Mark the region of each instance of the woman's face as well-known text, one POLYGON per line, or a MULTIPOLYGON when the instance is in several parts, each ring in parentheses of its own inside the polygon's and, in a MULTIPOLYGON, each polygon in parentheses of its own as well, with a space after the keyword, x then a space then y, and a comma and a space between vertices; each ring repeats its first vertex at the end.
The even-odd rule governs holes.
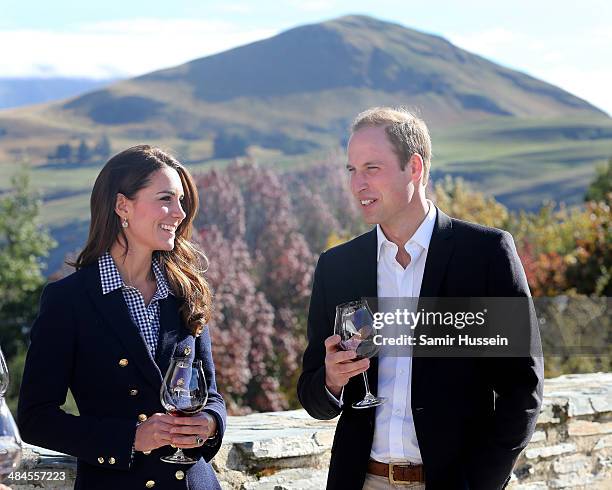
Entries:
POLYGON ((117 205, 121 221, 127 214, 128 227, 124 229, 128 240, 129 246, 132 251, 152 252, 158 250, 171 251, 174 247, 176 229, 186 216, 181 204, 184 194, 182 183, 177 171, 168 166, 158 170, 151 175, 149 185, 138 192, 132 200, 119 195, 117 205))

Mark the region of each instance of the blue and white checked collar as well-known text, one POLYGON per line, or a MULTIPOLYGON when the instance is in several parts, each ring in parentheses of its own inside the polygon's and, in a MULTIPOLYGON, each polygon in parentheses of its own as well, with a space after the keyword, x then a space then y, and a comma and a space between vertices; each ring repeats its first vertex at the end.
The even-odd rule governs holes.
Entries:
MULTIPOLYGON (((125 284, 110 253, 108 252, 99 257, 98 261, 102 288, 102 293, 106 294, 117 289, 130 286, 125 284)), ((169 294, 173 294, 169 287, 164 274, 157 260, 153 257, 152 262, 152 268, 156 279, 157 287, 155 295, 155 299, 165 299, 169 294)))

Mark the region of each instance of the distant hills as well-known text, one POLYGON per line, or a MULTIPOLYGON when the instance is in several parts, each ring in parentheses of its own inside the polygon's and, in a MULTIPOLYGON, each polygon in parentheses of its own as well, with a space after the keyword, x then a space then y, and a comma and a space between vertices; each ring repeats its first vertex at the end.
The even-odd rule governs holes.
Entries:
POLYGON ((48 78, 16 77, 14 78, 0 78, 0 109, 11 108, 42 103, 76 96, 110 84, 117 80, 98 80, 86 78, 76 78, 56 77, 48 78))
POLYGON ((434 127, 447 127, 494 117, 498 118, 607 117, 602 111, 572 94, 522 73, 503 67, 455 46, 443 38, 365 16, 347 16, 321 23, 297 27, 273 37, 175 67, 116 83, 66 101, 0 113, 0 157, 15 154, 21 146, 27 146, 30 157, 39 158, 48 153, 49 147, 68 139, 84 138, 102 133, 128 140, 167 140, 187 142, 209 141, 188 154, 192 160, 239 155, 249 146, 274 149, 286 154, 298 154, 339 145, 344 138, 350 121, 358 111, 372 105, 401 104, 414 108, 434 127))

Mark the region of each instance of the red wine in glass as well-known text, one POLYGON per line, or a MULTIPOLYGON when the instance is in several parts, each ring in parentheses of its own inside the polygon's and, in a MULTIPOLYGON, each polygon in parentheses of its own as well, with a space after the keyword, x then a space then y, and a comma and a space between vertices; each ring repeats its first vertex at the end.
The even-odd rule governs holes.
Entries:
MULTIPOLYGON (((362 300, 357 300, 336 306, 336 315, 335 320, 334 333, 340 336, 341 340, 339 344, 340 349, 345 350, 354 350, 356 353, 356 360, 373 357, 379 352, 380 346, 373 341, 376 334, 374 327, 374 317, 366 301, 362 300)), ((364 398, 360 401, 353 403, 352 408, 361 409, 375 407, 381 405, 386 402, 386 399, 381 397, 375 397, 370 391, 366 372, 362 373, 364 381, 366 393, 364 398)))
MULTIPOLYGON (((191 360, 184 358, 173 358, 167 371, 160 392, 160 400, 169 415, 177 417, 183 417, 194 416, 202 410, 207 402, 208 395, 206 382, 201 360, 191 360)), ((192 464, 198 461, 184 455, 182 449, 178 448, 174 455, 161 457, 161 461, 177 464, 192 464)))

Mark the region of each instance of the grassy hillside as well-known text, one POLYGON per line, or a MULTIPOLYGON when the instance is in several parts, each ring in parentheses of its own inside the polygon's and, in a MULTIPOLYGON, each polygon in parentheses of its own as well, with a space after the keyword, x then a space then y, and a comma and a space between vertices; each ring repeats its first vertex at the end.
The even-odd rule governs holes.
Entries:
POLYGON ((578 118, 569 123, 565 118, 552 119, 502 119, 447 130, 433 131, 434 147, 434 179, 437 172, 460 176, 476 184, 480 189, 493 195, 500 201, 512 209, 537 209, 543 201, 550 200, 574 204, 581 201, 585 190, 594 173, 595 166, 612 157, 612 120, 578 118))

